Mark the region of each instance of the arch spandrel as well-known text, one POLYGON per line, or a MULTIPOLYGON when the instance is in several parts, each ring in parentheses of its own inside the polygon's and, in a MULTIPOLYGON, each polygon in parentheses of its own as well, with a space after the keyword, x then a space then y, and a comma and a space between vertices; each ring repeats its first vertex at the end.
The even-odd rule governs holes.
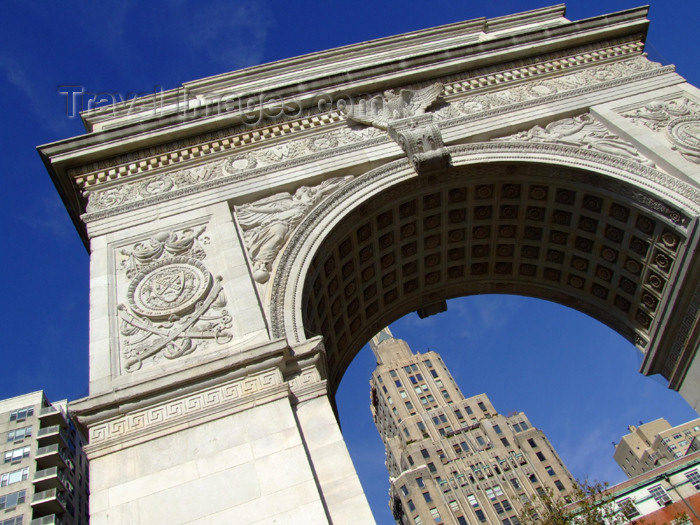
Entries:
POLYGON ((689 251, 694 247, 700 192, 694 187, 637 161, 570 146, 514 142, 461 145, 449 148, 453 166, 441 174, 418 176, 407 161, 398 161, 359 176, 321 203, 295 231, 277 266, 271 290, 270 312, 273 334, 296 343, 323 334, 332 388, 336 387, 354 355, 377 330, 405 314, 457 296, 484 293, 505 293, 533 296, 573 307, 610 326, 645 352, 670 345, 664 332, 674 306, 670 298, 685 274, 689 251))

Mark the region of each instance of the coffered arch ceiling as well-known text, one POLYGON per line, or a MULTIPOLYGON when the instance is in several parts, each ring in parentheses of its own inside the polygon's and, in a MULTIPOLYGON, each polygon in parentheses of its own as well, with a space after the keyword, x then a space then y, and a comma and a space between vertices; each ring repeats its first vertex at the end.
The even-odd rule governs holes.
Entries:
POLYGON ((418 177, 402 160, 359 177, 317 209, 300 227, 281 260, 273 288, 271 312, 274 330, 293 341, 324 335, 331 387, 334 391, 355 354, 379 329, 408 313, 454 297, 484 293, 503 293, 524 295, 553 301, 579 310, 604 323, 644 350, 650 346, 660 327, 695 225, 697 196, 692 189, 671 192, 663 188, 664 175, 655 169, 599 154, 594 159, 578 149, 562 147, 554 154, 550 148, 530 145, 518 151, 494 144, 481 153, 479 145, 453 147, 453 167, 440 174, 418 177))

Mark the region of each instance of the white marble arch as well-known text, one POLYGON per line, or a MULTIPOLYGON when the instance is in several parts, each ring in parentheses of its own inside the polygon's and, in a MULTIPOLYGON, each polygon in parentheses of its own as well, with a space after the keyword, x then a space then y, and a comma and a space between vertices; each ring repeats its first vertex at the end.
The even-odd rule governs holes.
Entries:
MULTIPOLYGON (((645 354, 641 372, 647 374, 663 373, 671 387, 680 391, 691 405, 697 408, 700 398, 692 380, 684 382, 689 363, 699 343, 692 329, 698 317, 697 261, 691 256, 698 243, 697 219, 700 208, 700 191, 692 185, 678 180, 658 169, 633 160, 571 146, 522 142, 490 142, 449 147, 452 166, 442 173, 419 176, 407 160, 398 160, 357 177, 322 203, 297 228, 280 257, 268 295, 271 328, 274 336, 285 338, 293 344, 302 344, 311 336, 324 335, 331 392, 335 391, 344 372, 355 354, 378 329, 414 310, 435 305, 449 298, 476 293, 514 293, 552 300, 579 310, 610 326, 637 346, 645 354), (542 275, 524 276, 514 273, 501 277, 491 269, 486 276, 441 279, 432 286, 424 283, 390 303, 384 302, 376 315, 357 314, 360 323, 348 328, 348 305, 359 292, 344 301, 339 315, 330 315, 325 332, 319 325, 319 298, 328 299, 328 293, 311 291, 313 278, 319 274, 324 255, 338 250, 339 242, 352 238, 359 217, 369 217, 398 205, 411 195, 424 196, 446 188, 491 183, 500 179, 504 183, 556 185, 563 183, 583 194, 600 195, 605 200, 603 216, 616 204, 626 206, 658 222, 657 230, 650 235, 651 251, 655 250, 653 237, 676 235, 675 265, 657 299, 649 326, 644 327, 635 321, 634 314, 621 317, 609 295, 607 303, 596 300, 587 282, 582 289, 543 279, 542 275), (343 322, 346 335, 345 344, 340 348, 327 329, 343 322), (533 170, 542 172, 531 182, 527 177, 533 170), (494 175, 492 168, 501 165, 502 173, 494 175)), ((621 279, 631 275, 623 266, 622 248, 614 261, 601 259, 600 253, 589 256, 595 265, 600 260, 615 272, 607 286, 609 294, 619 291, 621 279)), ((608 243, 601 224, 593 234, 593 252, 608 243)), ((508 201, 520 207, 520 222, 528 225, 526 198, 508 201)), ((641 290, 652 273, 647 261, 640 261, 645 267, 639 276, 641 290)), ((361 287, 368 283, 361 276, 344 275, 344 283, 353 282, 361 287)), ((377 245, 377 228, 364 243, 377 245)), ((444 256, 436 271, 444 273, 449 263, 444 256)), ((378 279, 377 297, 396 284, 384 287, 378 279)), ((543 250, 554 245, 545 239, 536 242, 543 250)), ((359 248, 356 237, 352 247, 355 262, 359 248)), ((392 272, 406 261, 394 259, 392 272)), ((571 251, 573 238, 570 234, 565 250, 571 251)), ((592 280, 600 280, 588 270, 592 280)), ((361 302, 359 311, 369 302, 361 302)))

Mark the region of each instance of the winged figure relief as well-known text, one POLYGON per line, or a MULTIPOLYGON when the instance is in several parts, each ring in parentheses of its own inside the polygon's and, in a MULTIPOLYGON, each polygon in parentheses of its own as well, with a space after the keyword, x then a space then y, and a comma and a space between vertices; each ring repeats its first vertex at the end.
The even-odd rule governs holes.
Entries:
POLYGON ((380 129, 387 129, 388 124, 392 121, 423 114, 428 107, 436 101, 443 91, 443 84, 435 83, 424 88, 417 90, 406 89, 385 91, 383 95, 378 95, 367 100, 361 100, 348 107, 346 111, 348 118, 356 122, 374 126, 380 129))
POLYGON ((253 264, 254 278, 258 283, 265 283, 269 278, 272 265, 281 249, 289 238, 291 233, 302 220, 319 202, 332 193, 341 185, 350 180, 353 176, 346 176, 328 179, 315 186, 301 186, 293 195, 287 192, 282 192, 255 202, 236 206, 236 216, 243 232, 243 237, 253 264))

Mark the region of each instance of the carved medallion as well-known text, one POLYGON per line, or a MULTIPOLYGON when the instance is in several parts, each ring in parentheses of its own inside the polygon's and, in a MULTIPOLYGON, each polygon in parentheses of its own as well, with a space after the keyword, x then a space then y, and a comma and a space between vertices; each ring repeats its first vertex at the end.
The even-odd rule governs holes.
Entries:
POLYGON ((668 124, 667 131, 672 140, 682 147, 700 153, 700 116, 687 116, 674 119, 668 124))
POLYGON ((177 257, 161 261, 149 266, 135 276, 128 290, 128 297, 129 305, 135 313, 156 320, 166 319, 173 315, 181 315, 194 307, 196 303, 205 297, 212 285, 212 276, 198 260, 185 257, 177 257))
POLYGON ((126 294, 126 304, 118 305, 119 328, 122 371, 133 372, 140 369, 144 363, 153 364, 163 359, 172 360, 192 353, 207 346, 210 341, 222 346, 232 339, 231 333, 232 319, 225 307, 226 301, 220 276, 214 277, 200 260, 207 257, 202 245, 208 243, 208 238, 204 237, 205 226, 176 231, 160 231, 147 239, 119 252, 125 257, 121 265, 129 284, 126 294))

